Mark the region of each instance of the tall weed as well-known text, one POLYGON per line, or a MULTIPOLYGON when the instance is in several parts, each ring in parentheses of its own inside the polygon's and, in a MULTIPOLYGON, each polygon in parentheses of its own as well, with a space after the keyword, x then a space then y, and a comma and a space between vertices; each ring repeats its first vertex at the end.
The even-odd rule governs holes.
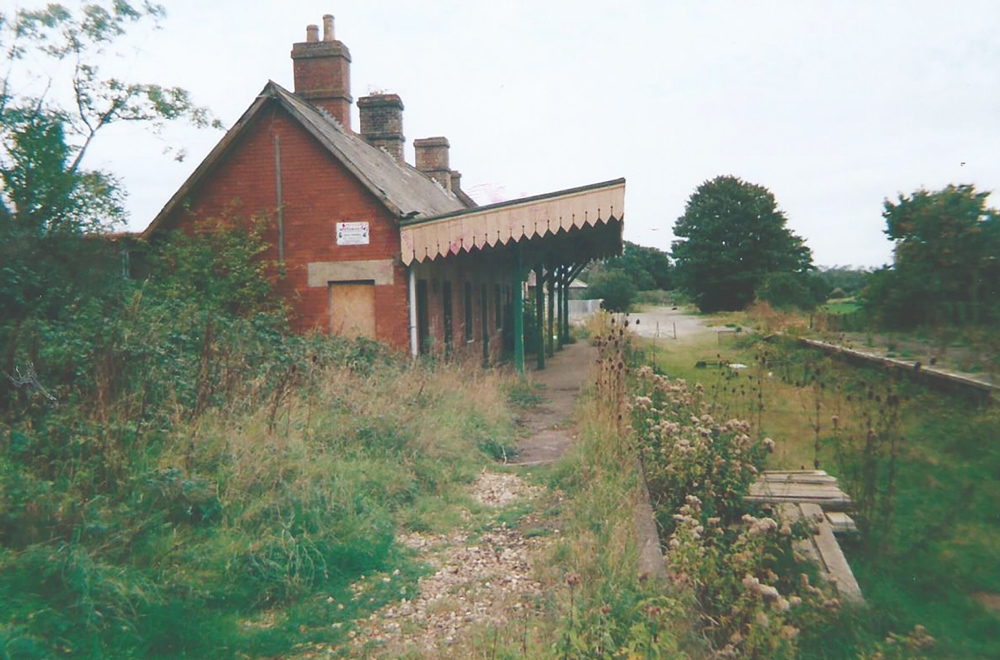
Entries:
POLYGON ((399 555, 393 538, 398 519, 416 522, 409 508, 424 497, 455 492, 516 437, 499 375, 450 365, 416 365, 375 342, 289 334, 282 310, 271 305, 270 265, 254 261, 261 245, 258 230, 225 229, 177 237, 154 252, 154 277, 145 283, 122 281, 109 292, 81 294, 78 304, 53 315, 22 320, 15 332, 0 328, 6 354, 31 378, 6 379, 0 400, 0 619, 1 657, 235 657, 286 653, 304 634, 293 620, 324 620, 319 637, 332 640, 347 633, 329 624, 364 615, 364 603, 336 609, 336 599, 357 576, 384 568, 399 555))

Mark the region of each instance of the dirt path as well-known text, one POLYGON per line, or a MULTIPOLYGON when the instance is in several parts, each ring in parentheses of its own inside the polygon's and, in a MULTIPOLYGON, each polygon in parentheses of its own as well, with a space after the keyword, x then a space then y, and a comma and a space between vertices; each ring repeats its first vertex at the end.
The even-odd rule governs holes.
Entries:
MULTIPOLYGON (((533 559, 545 551, 555 536, 526 538, 522 531, 500 524, 475 532, 458 528, 446 534, 407 533, 400 537, 401 543, 417 553, 415 559, 435 569, 420 579, 417 591, 357 622, 357 630, 351 633, 350 657, 379 658, 419 657, 429 660, 457 657, 472 657, 476 640, 469 635, 479 627, 490 625, 500 629, 511 629, 533 612, 531 604, 543 599, 543 586, 537 579, 533 566, 533 559)), ((470 488, 470 494, 479 503, 499 510, 508 505, 545 496, 544 488, 528 485, 517 475, 484 471, 470 488)), ((392 581, 393 575, 377 575, 355 584, 355 598, 364 598, 372 584, 392 581)))
POLYGON ((682 343, 695 340, 707 334, 726 329, 705 325, 703 318, 664 306, 651 308, 637 313, 629 314, 630 325, 637 334, 644 338, 655 338, 676 340, 682 343))
MULTIPOLYGON (((351 657, 419 657, 431 660, 479 655, 473 631, 489 625, 508 634, 519 626, 526 630, 527 620, 538 615, 537 608, 548 586, 542 584, 534 565, 537 558, 550 552, 550 546, 558 539, 561 532, 543 521, 543 515, 535 512, 513 528, 495 522, 477 532, 459 527, 446 534, 407 533, 399 540, 417 553, 417 560, 435 568, 431 574, 420 578, 417 592, 356 622, 347 651, 351 657), (547 527, 547 534, 524 536, 524 527, 547 527)), ((572 421, 577 396, 589 381, 597 358, 597 350, 583 341, 566 346, 547 362, 546 370, 531 370, 530 377, 542 386, 542 402, 528 411, 522 418, 528 432, 518 447, 520 453, 512 463, 525 467, 557 461, 577 437, 572 421)), ((494 472, 484 469, 469 491, 478 503, 501 510, 509 505, 542 498, 563 497, 542 487, 531 486, 518 474, 494 472)), ((663 568, 651 511, 637 512, 636 522, 641 544, 639 564, 651 566, 642 572, 653 576, 663 568)), ((392 581, 393 575, 377 575, 356 585, 356 598, 364 597, 371 583, 392 581)), ((317 648, 310 648, 301 658, 325 657, 317 648)))
POLYGON ((518 457, 511 463, 527 466, 554 462, 562 456, 576 437, 571 423, 576 397, 589 380, 592 368, 597 359, 597 350, 586 342, 582 341, 574 344, 568 344, 552 358, 547 359, 545 370, 532 370, 530 374, 533 381, 542 385, 544 401, 530 411, 522 418, 530 433, 518 444, 518 457))
MULTIPOLYGON (((504 523, 491 523, 484 529, 467 529, 464 525, 445 534, 406 533, 399 541, 417 553, 416 560, 435 568, 432 573, 420 578, 417 592, 375 612, 366 619, 356 621, 348 651, 351 657, 418 657, 432 659, 472 656, 476 649, 471 633, 486 624, 509 632, 536 615, 535 605, 543 600, 544 587, 539 581, 533 564, 560 535, 558 528, 550 528, 545 535, 525 536, 521 528, 537 520, 536 527, 543 524, 537 513, 532 513, 513 529, 504 523)), ((576 396, 589 380, 598 353, 587 342, 568 345, 547 362, 547 369, 529 373, 533 381, 542 385, 543 402, 529 410, 522 419, 529 432, 520 444, 516 464, 526 467, 557 461, 576 437, 571 423, 576 396)), ((528 484, 519 474, 494 472, 484 469, 470 489, 470 494, 479 504, 498 509, 540 498, 561 499, 561 495, 528 484)), ((356 598, 364 598, 372 584, 391 582, 393 575, 375 575, 355 585, 356 598)), ((301 657, 321 657, 315 648, 301 657)))
MULTIPOLYGON (((530 378, 543 386, 544 401, 526 414, 523 419, 528 428, 529 434, 518 446, 518 456, 511 464, 532 465, 551 463, 559 459, 573 442, 575 435, 571 423, 576 397, 591 377, 591 371, 597 359, 597 350, 587 342, 582 341, 566 346, 553 357, 548 359, 546 369, 536 370, 534 359, 529 360, 530 378)), ((657 307, 629 316, 631 329, 644 338, 673 338, 676 331, 677 342, 683 343, 692 341, 721 329, 705 325, 702 318, 667 307, 657 307)))

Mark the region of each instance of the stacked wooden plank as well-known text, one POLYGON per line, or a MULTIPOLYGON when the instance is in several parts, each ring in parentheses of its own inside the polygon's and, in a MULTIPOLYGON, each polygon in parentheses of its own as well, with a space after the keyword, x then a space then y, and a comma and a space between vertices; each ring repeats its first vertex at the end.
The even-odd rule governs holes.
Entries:
POLYGON ((821 470, 801 470, 797 471, 771 471, 762 473, 751 487, 747 500, 751 502, 778 505, 784 518, 790 522, 805 519, 816 525, 812 537, 796 541, 796 548, 813 559, 826 579, 835 586, 842 600, 853 603, 864 603, 862 593, 850 567, 834 535, 838 533, 856 532, 857 528, 847 512, 854 507, 851 498, 840 489, 836 479, 821 470))
POLYGON ((839 488, 836 478, 821 470, 797 470, 795 471, 769 471, 762 473, 751 487, 748 502, 779 504, 787 502, 817 504, 825 511, 848 511, 854 507, 851 498, 839 488))

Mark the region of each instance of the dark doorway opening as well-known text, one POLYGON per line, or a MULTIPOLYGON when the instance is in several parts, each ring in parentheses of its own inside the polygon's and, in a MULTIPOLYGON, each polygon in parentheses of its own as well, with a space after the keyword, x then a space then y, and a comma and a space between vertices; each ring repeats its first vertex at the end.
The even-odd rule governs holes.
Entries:
POLYGON ((426 354, 429 349, 429 331, 428 302, 427 281, 424 279, 418 279, 416 285, 417 323, 419 348, 420 354, 426 354))
POLYGON ((452 292, 452 286, 450 281, 445 280, 442 285, 443 332, 444 346, 446 355, 451 355, 453 347, 453 315, 452 292))
POLYGON ((483 352, 483 357, 484 361, 489 361, 489 338, 490 334, 488 324, 489 311, 488 302, 488 289, 487 284, 483 283, 480 289, 480 303, 483 352))

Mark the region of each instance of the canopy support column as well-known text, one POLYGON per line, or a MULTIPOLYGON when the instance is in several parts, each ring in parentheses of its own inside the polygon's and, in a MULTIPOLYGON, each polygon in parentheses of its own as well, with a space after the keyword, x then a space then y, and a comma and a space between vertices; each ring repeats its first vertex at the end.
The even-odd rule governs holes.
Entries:
POLYGON ((565 292, 564 284, 565 266, 560 265, 556 270, 556 287, 557 297, 556 301, 557 313, 557 346, 558 350, 562 350, 565 342, 564 330, 565 292))
POLYGON ((546 336, 547 354, 549 358, 554 357, 555 350, 554 341, 554 302, 555 272, 550 269, 547 273, 547 329, 546 336))
POLYGON ((512 277, 512 293, 514 348, 514 363, 516 372, 523 374, 525 370, 524 325, 523 274, 522 255, 520 245, 515 243, 513 247, 516 257, 516 262, 512 277))
POLYGON ((540 371, 545 368, 545 317, 543 268, 541 264, 537 264, 534 269, 535 275, 535 312, 537 328, 537 349, 536 353, 537 361, 537 367, 540 371))
POLYGON ((416 263, 410 263, 408 277, 409 317, 409 327, 411 355, 415 360, 419 355, 420 348, 418 338, 418 321, 416 287, 416 263))

